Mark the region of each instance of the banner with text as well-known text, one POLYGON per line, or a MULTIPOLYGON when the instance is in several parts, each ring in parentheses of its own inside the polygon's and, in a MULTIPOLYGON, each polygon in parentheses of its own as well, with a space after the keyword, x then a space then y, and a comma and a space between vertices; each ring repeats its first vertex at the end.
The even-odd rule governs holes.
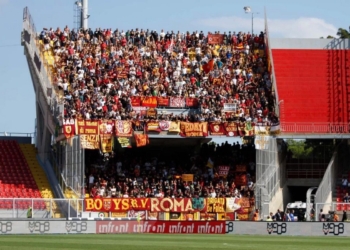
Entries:
POLYGON ((130 210, 140 211, 145 210, 150 210, 151 206, 150 205, 150 198, 134 198, 136 199, 130 198, 87 198, 84 200, 85 204, 85 210, 87 211, 102 212, 126 212, 130 210))
POLYGON ((181 122, 180 125, 180 135, 186 137, 204 137, 208 136, 208 123, 206 122, 181 122))
POLYGON ((78 119, 76 121, 76 128, 77 134, 82 135, 93 135, 98 136, 99 134, 99 122, 98 120, 94 121, 90 120, 78 119))
POLYGON ((116 136, 121 137, 131 137, 132 135, 132 122, 130 121, 121 120, 117 120, 116 122, 115 120, 115 132, 116 136))

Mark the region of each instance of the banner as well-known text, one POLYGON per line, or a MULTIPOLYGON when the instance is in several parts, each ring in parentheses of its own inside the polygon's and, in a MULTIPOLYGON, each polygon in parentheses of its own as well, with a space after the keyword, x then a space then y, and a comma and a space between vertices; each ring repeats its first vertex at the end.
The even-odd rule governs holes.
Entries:
POLYGON ((171 121, 159 121, 159 129, 162 131, 169 131, 171 123, 171 121))
POLYGON ((147 122, 146 125, 146 131, 149 132, 160 132, 159 123, 160 122, 154 121, 149 121, 151 122, 147 122))
POLYGON ((115 128, 116 136, 121 137, 131 137, 132 135, 132 122, 130 121, 121 120, 117 120, 116 122, 115 120, 115 128))
POLYGON ((150 205, 150 198, 87 198, 84 200, 85 206, 85 210, 87 211, 104 212, 126 212, 130 210, 140 211, 145 210, 150 210, 151 206, 150 205))
POLYGON ((101 152, 102 151, 104 153, 109 153, 113 151, 113 143, 114 139, 113 135, 100 135, 101 152))
POLYGON ((240 209, 241 209, 241 204, 240 206, 239 201, 240 199, 238 198, 226 198, 226 205, 225 212, 234 212, 240 209))
POLYGON ((205 212, 210 213, 220 213, 225 212, 226 208, 226 198, 206 198, 207 211, 205 212))
POLYGON ((224 39, 224 35, 222 34, 208 34, 208 44, 222 44, 224 39))
POLYGON ((73 119, 64 119, 63 122, 63 132, 66 138, 70 138, 75 136, 75 120, 73 119))
POLYGON ((109 234, 142 233, 183 234, 226 234, 226 226, 225 221, 166 221, 168 222, 160 221, 100 221, 96 221, 96 234, 109 234))
POLYGON ((182 212, 197 211, 201 211, 205 212, 207 207, 206 206, 206 199, 202 198, 151 198, 151 212, 182 212))
POLYGON ((127 217, 134 219, 136 218, 139 221, 143 221, 147 219, 147 215, 148 211, 141 211, 129 210, 127 213, 127 217))
POLYGON ((141 97, 139 96, 132 96, 131 98, 130 96, 131 102, 132 107, 136 107, 141 106, 141 97))
POLYGON ((214 78, 213 81, 213 85, 221 85, 222 81, 222 79, 218 78, 214 78))
POLYGON ((115 122, 111 120, 109 120, 101 121, 103 120, 99 121, 99 134, 102 135, 113 135, 114 132, 115 122))
POLYGON ((211 135, 225 135, 226 133, 224 126, 224 124, 220 122, 210 122, 209 125, 209 130, 211 135))
POLYGON ((180 133, 180 122, 178 121, 173 121, 170 123, 169 132, 174 133, 180 133))
POLYGON ((133 111, 142 118, 147 114, 147 107, 143 107, 135 106, 134 108, 133 106, 133 111))
POLYGON ((96 135, 96 137, 99 133, 99 122, 97 121, 85 120, 81 119, 77 119, 76 121, 76 125, 77 133, 80 135, 96 135))
POLYGON ((275 135, 280 134, 280 124, 278 123, 272 124, 268 126, 263 124, 258 124, 260 123, 256 124, 254 130, 255 128, 255 134, 258 135, 266 136, 271 135, 275 135))
POLYGON ((152 117, 156 119, 157 117, 157 109, 153 108, 149 108, 148 110, 147 108, 146 115, 148 117, 152 117))
POLYGON ((100 149, 99 140, 99 136, 97 135, 80 135, 80 139, 81 147, 85 149, 100 149))
POLYGON ((130 148, 132 147, 130 143, 130 139, 127 137, 118 137, 118 141, 122 148, 130 148))
POLYGON ((256 134, 254 142, 255 146, 256 149, 261 150, 268 150, 269 148, 269 136, 265 136, 257 135, 256 134))
POLYGON ((145 146, 148 144, 149 144, 149 142, 148 135, 142 134, 134 134, 135 139, 136 143, 137 148, 138 147, 145 146))
POLYGON ((185 107, 185 99, 181 97, 170 97, 170 105, 168 106, 173 107, 181 107, 181 108, 185 107))
POLYGON ((224 122, 223 126, 224 126, 226 132, 226 136, 232 137, 237 136, 238 136, 238 127, 237 123, 233 122, 224 122))
POLYGON ((246 172, 247 170, 247 166, 245 165, 236 165, 235 171, 238 172, 246 172))
POLYGON ((199 103, 197 98, 187 98, 185 99, 186 105, 186 106, 191 108, 195 108, 199 106, 199 103))
POLYGON ((184 181, 189 182, 189 181, 193 182, 194 175, 192 174, 182 174, 181 179, 182 177, 182 181, 184 181))
POLYGON ((247 184, 247 177, 245 173, 236 173, 235 180, 236 181, 234 181, 237 186, 246 186, 247 184))
POLYGON ((157 106, 157 97, 153 97, 153 96, 151 97, 143 97, 141 101, 141 106, 145 107, 156 108, 157 106))
POLYGON ((208 135, 208 123, 206 122, 180 122, 180 135, 186 137, 204 137, 208 135))
POLYGON ((224 103, 224 108, 222 109, 226 112, 236 112, 237 108, 237 104, 235 103, 224 103))
POLYGON ((245 136, 253 136, 255 131, 254 130, 254 123, 252 123, 248 121, 249 122, 245 122, 245 136))
POLYGON ((226 178, 229 172, 230 168, 230 166, 218 166, 218 174, 221 178, 222 177, 226 178))
POLYGON ((158 97, 157 102, 158 102, 158 106, 169 106, 169 98, 163 97, 158 97))

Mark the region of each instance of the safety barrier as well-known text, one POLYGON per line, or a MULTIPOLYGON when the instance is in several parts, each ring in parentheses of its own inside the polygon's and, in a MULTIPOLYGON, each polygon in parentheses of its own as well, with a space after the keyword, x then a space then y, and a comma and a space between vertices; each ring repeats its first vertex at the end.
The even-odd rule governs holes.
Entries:
POLYGON ((307 236, 341 236, 350 237, 350 223, 336 222, 261 222, 209 221, 193 222, 189 221, 181 222, 149 221, 113 221, 105 220, 83 221, 70 221, 34 220, 15 221, 11 220, 0 220, 0 234, 109 234, 142 233, 159 233, 166 234, 170 233, 183 234, 223 234, 246 235, 307 236))
POLYGON ((284 133, 319 133, 340 134, 345 134, 350 132, 350 123, 305 123, 301 122, 295 123, 285 122, 281 122, 280 126, 281 128, 281 132, 284 133))

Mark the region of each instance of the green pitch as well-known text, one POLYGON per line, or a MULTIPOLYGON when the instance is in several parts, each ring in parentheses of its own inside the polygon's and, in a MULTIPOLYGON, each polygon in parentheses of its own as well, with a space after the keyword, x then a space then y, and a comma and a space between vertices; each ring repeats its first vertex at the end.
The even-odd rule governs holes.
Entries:
POLYGON ((132 234, 124 235, 4 235, 0 236, 0 250, 16 249, 33 250, 62 250, 66 249, 99 250, 119 249, 122 250, 157 250, 198 249, 243 249, 252 250, 256 249, 263 250, 301 250, 326 250, 333 249, 342 250, 349 249, 350 239, 345 237, 297 237, 275 236, 243 236, 221 235, 176 235, 132 234))

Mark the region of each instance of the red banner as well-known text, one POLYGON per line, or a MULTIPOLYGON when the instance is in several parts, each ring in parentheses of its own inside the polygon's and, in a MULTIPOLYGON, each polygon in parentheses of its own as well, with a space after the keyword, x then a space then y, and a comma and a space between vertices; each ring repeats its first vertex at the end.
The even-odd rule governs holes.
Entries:
POLYGON ((192 108, 197 107, 198 107, 199 103, 197 98, 187 98, 185 99, 186 103, 187 108, 188 107, 194 107, 192 108))
POLYGON ((208 135, 208 123, 206 122, 181 122, 180 125, 180 135, 186 137, 204 137, 208 135))
POLYGON ((131 137, 132 135, 132 122, 130 121, 118 120, 116 121, 115 122, 115 128, 116 136, 121 137, 131 137))
POLYGON ((141 97, 137 96, 133 96, 132 98, 131 96, 131 104, 134 108, 135 107, 141 106, 141 97))
POLYGON ((77 129, 77 133, 81 135, 98 135, 99 133, 99 122, 97 121, 85 120, 81 119, 77 119, 76 124, 77 129))
POLYGON ((150 199, 148 198, 88 198, 84 200, 85 202, 85 210, 87 211, 104 212, 126 212, 130 210, 140 211, 145 210, 150 210, 150 199))
POLYGON ((141 106, 146 107, 154 108, 157 107, 157 97, 143 97, 141 101, 141 106))
POLYGON ((100 135, 113 135, 114 133, 115 122, 111 120, 109 120, 101 121, 103 120, 99 121, 99 131, 100 135))
POLYGON ((63 132, 66 138, 70 138, 74 136, 75 136, 75 120, 73 119, 64 119, 63 122, 63 132))
POLYGON ((162 97, 158 97, 158 98, 157 102, 158 100, 158 106, 169 106, 169 98, 162 97))
POLYGON ((196 221, 198 222, 190 221, 139 221, 96 221, 96 234, 107 234, 130 233, 146 233, 185 234, 226 234, 226 226, 225 221, 196 221))
POLYGON ((220 122, 212 122, 210 123, 209 124, 209 130, 211 135, 225 135, 226 133, 224 126, 224 124, 220 122))
POLYGON ((222 34, 208 34, 208 44, 221 44, 223 43, 224 35, 222 34))
POLYGON ((219 166, 218 168, 218 172, 219 176, 226 178, 227 174, 228 175, 230 168, 230 166, 219 166))
POLYGON ((136 145, 137 147, 146 146, 148 143, 149 145, 149 140, 148 135, 142 134, 134 134, 135 140, 136 141, 136 145))
POLYGON ((185 99, 181 97, 171 97, 170 100, 170 107, 185 107, 185 99))
POLYGON ((238 127, 237 123, 233 122, 226 122, 223 124, 226 132, 226 136, 231 136, 229 137, 238 136, 238 127))

